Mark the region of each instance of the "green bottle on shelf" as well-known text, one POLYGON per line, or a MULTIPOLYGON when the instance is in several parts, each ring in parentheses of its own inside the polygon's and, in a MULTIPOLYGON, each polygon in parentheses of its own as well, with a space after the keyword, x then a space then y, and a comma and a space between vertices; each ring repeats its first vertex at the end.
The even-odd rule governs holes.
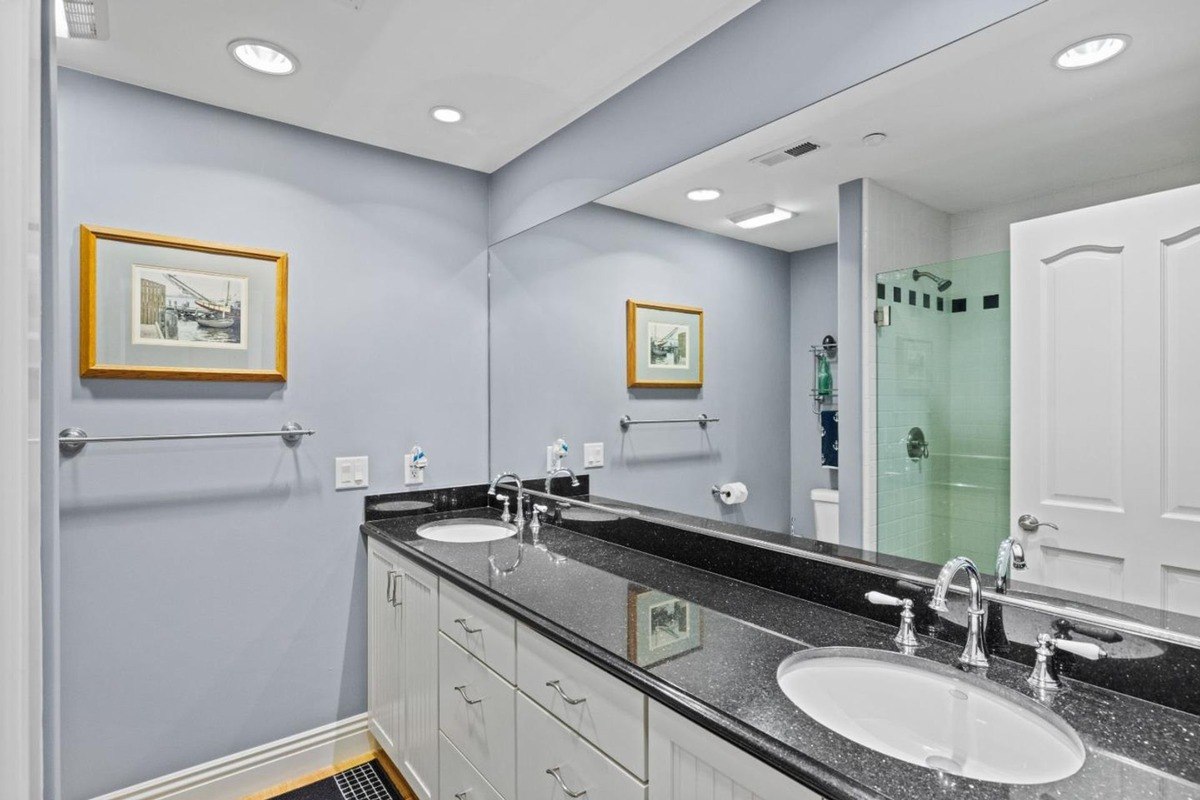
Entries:
POLYGON ((833 389, 833 378, 829 361, 825 354, 818 355, 817 372, 817 394, 822 397, 827 397, 832 395, 833 389))

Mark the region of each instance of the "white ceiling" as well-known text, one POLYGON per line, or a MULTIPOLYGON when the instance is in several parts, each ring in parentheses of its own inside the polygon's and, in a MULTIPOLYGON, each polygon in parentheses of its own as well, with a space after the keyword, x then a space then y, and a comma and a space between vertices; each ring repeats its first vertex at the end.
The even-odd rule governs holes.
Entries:
POLYGON ((837 185, 858 178, 870 178, 949 214, 981 209, 1098 181, 1137 174, 1195 160, 1200 153, 1200 48, 1195 45, 1200 25, 1200 1, 1181 0, 1051 0, 1009 20, 608 195, 600 203, 790 252, 836 241, 837 185), (1111 62, 1073 73, 1056 69, 1051 62, 1058 50, 1092 35, 1123 32, 1132 36, 1130 49, 1111 62), (750 231, 735 227, 726 216, 768 202, 799 213, 794 219, 750 231), (808 138, 826 145, 820 150, 777 167, 761 167, 748 159, 808 138), (684 193, 694 187, 718 187, 726 192, 719 200, 701 203, 686 200, 684 193), (885 131, 889 138, 883 146, 865 147, 861 138, 872 131, 885 131))
POLYGON ((490 173, 755 4, 755 0, 316 0, 109 0, 109 40, 58 40, 59 64, 121 81, 383 147, 490 173), (233 62, 226 49, 230 41, 244 36, 276 42, 296 55, 301 68, 289 77, 255 74, 233 62), (429 108, 442 104, 458 107, 468 116, 458 126, 438 123, 429 118, 429 108))

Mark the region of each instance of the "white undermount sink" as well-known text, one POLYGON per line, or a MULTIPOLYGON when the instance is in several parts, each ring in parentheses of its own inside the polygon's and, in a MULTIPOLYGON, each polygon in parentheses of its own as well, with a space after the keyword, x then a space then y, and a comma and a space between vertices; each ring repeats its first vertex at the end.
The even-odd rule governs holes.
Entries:
POLYGON ((912 763, 971 779, 1016 784, 1041 784, 1068 778, 1082 767, 1087 752, 1080 738, 1066 722, 1028 698, 1004 687, 984 688, 955 669, 910 656, 856 648, 821 648, 797 653, 781 663, 776 676, 780 687, 793 704, 825 727, 878 752, 912 763))
POLYGON ((476 543, 500 540, 514 536, 517 530, 513 525, 490 519, 462 518, 428 523, 417 528, 416 533, 423 538, 441 542, 464 543, 476 543))

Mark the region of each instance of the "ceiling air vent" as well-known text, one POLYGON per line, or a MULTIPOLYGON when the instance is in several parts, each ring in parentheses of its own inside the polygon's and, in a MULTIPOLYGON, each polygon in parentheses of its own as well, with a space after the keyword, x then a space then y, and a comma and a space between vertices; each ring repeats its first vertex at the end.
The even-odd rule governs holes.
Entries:
POLYGON ((811 140, 806 140, 784 148, 778 149, 751 159, 753 163, 770 167, 785 163, 820 149, 821 145, 811 140))
POLYGON ((108 23, 107 0, 61 0, 59 21, 64 23, 70 39, 83 39, 104 40, 108 38, 108 23))

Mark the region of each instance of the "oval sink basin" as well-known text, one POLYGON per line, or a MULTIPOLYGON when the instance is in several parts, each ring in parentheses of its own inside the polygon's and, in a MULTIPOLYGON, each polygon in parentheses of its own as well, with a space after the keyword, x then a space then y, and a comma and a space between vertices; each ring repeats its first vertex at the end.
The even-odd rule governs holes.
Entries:
POLYGON ((1000 686, 984 688, 960 671, 910 656, 856 648, 820 648, 795 654, 780 664, 776 680, 790 701, 820 724, 860 744, 903 761, 971 779, 1017 784, 1049 783, 1069 777, 1082 767, 1087 753, 1078 735, 1065 721, 1024 696, 1000 686))
POLYGON ((494 520, 465 518, 439 521, 428 523, 417 528, 416 533, 423 538, 435 541, 458 543, 474 543, 494 541, 511 537, 517 532, 515 526, 494 520))

